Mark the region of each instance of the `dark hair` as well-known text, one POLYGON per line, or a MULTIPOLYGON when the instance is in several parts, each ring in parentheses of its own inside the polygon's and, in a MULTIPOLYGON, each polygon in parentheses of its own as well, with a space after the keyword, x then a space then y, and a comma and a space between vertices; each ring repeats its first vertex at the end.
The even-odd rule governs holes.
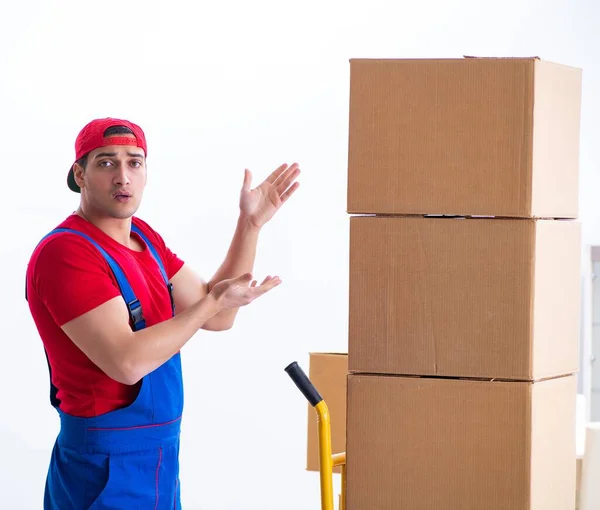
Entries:
MULTIPOLYGON (((112 135, 121 134, 130 134, 134 135, 132 130, 124 126, 111 126, 106 129, 103 134, 104 137, 112 135)), ((85 155, 75 162, 78 164, 85 170, 87 163, 87 155, 85 155)))

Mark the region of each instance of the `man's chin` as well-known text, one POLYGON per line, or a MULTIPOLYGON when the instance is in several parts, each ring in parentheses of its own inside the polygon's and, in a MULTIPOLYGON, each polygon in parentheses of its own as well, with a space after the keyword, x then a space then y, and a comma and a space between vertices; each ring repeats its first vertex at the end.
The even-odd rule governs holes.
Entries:
POLYGON ((110 216, 115 219, 123 220, 131 218, 137 211, 138 207, 129 207, 125 208, 120 208, 114 209, 109 212, 110 216))

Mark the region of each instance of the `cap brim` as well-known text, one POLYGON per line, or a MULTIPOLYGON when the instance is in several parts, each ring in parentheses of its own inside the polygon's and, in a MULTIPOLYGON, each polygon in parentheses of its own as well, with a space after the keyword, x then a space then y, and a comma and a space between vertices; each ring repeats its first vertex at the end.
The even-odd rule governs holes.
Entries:
POLYGON ((77 193, 81 192, 80 188, 75 181, 73 168, 72 166, 68 173, 67 182, 69 189, 77 193))

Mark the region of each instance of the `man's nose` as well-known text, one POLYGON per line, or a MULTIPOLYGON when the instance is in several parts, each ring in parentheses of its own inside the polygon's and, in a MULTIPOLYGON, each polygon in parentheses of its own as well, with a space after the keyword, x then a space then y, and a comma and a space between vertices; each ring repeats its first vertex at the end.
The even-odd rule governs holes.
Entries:
POLYGON ((129 184, 130 180, 129 179, 128 170, 124 162, 121 162, 117 165, 115 178, 114 183, 121 186, 129 184))

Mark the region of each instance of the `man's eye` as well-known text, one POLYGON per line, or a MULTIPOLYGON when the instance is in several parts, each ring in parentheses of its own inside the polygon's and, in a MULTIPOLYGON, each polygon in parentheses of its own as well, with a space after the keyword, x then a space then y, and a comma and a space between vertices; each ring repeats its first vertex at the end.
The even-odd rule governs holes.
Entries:
POLYGON ((103 167, 107 167, 111 165, 113 163, 110 161, 101 161, 99 164, 99 166, 103 167))
POLYGON ((139 161, 132 161, 131 164, 131 166, 135 166, 133 167, 139 168, 141 166, 141 162, 139 161))

